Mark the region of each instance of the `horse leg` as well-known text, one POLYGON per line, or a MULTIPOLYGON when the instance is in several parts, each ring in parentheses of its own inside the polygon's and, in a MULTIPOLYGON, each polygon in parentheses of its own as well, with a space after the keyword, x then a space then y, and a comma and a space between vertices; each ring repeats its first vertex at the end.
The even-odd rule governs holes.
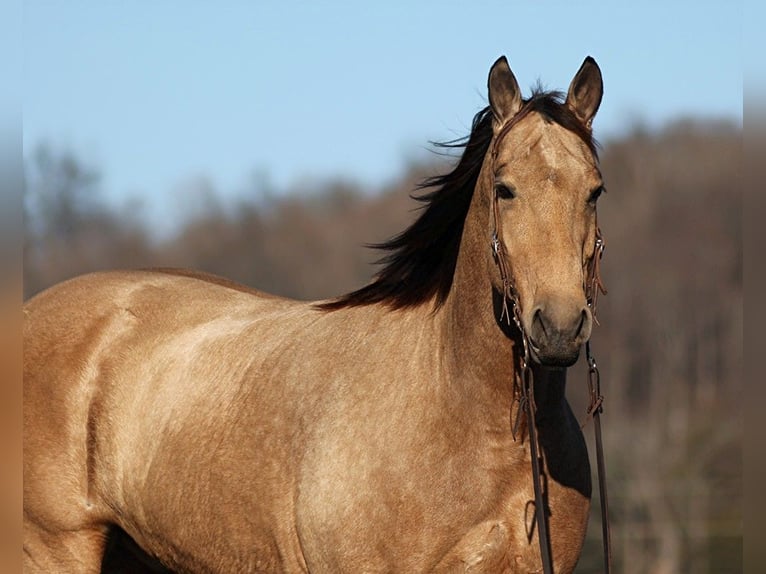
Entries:
POLYGON ((95 527, 87 529, 69 531, 65 530, 49 530, 24 516, 23 570, 25 574, 49 573, 72 574, 98 574, 101 570, 101 564, 107 533, 106 527, 95 527))
MULTIPOLYGON (((47 416, 36 412, 43 400, 25 406, 26 429, 24 451, 24 510, 23 529, 24 573, 99 573, 111 514, 108 508, 94 495, 89 495, 86 465, 86 425, 71 416, 47 416), (30 422, 37 422, 34 428, 30 422)), ((64 402, 48 401, 51 413, 56 414, 55 408, 64 402)), ((33 396, 33 388, 27 390, 27 396, 33 396)))
MULTIPOLYGON (((89 347, 98 344, 98 328, 87 324, 68 330, 72 321, 56 315, 55 298, 43 299, 43 304, 26 308, 24 352, 24 451, 23 495, 24 517, 23 529, 24 571, 34 573, 99 573, 109 525, 112 521, 112 510, 98 495, 92 465, 97 438, 91 424, 94 413, 92 400, 101 386, 98 357, 93 357, 89 347), (59 331, 59 338, 42 334, 59 331)), ((66 309, 65 303, 59 303, 60 309, 66 309)))

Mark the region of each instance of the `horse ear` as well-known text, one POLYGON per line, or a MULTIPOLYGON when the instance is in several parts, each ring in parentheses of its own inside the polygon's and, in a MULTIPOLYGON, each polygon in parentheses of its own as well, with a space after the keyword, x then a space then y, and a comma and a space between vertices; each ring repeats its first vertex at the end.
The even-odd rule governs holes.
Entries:
POLYGON ((593 119, 600 105, 603 93, 603 83, 600 68, 594 59, 588 55, 570 84, 565 104, 590 128, 593 119))
POLYGON ((501 56, 493 65, 490 71, 488 79, 488 96, 491 109, 496 120, 500 124, 514 116, 520 110, 522 102, 520 90, 516 79, 509 66, 505 56, 501 56))

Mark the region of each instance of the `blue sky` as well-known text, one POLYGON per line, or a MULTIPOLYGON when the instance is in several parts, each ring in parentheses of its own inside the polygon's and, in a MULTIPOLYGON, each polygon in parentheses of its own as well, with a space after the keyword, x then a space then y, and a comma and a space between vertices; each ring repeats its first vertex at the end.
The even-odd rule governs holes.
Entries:
POLYGON ((742 6, 735 2, 652 1, 648 2, 421 2, 390 0, 365 6, 358 2, 244 2, 73 0, 67 2, 31 0, 23 5, 23 131, 25 156, 42 142, 70 150, 102 172, 104 188, 117 206, 136 195, 160 223, 184 206, 186 183, 204 176, 219 190, 230 194, 246 188, 257 173, 279 189, 298 188, 314 180, 340 175, 377 188, 397 178, 410 160, 424 157, 428 141, 463 136, 475 112, 485 104, 487 72, 495 59, 505 53, 524 91, 540 78, 547 87, 565 89, 586 55, 595 56, 604 74, 605 96, 595 124, 596 136, 603 141, 624 132, 638 121, 653 127, 682 116, 742 119, 742 6))

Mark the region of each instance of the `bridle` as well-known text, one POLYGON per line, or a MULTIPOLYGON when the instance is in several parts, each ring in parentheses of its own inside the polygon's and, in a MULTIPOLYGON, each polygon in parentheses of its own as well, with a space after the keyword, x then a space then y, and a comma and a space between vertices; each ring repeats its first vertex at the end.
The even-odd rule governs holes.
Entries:
MULTIPOLYGON (((550 539, 543 495, 543 478, 535 418, 536 408, 534 396, 534 378, 530 360, 530 346, 527 334, 522 325, 519 297, 513 281, 505 246, 501 238, 497 193, 493 191, 492 208, 494 223, 491 245, 494 261, 498 266, 502 283, 503 296, 500 320, 505 319, 509 325, 512 319, 521 334, 523 349, 521 357, 521 383, 519 391, 519 405, 513 421, 513 406, 511 406, 511 431, 515 442, 522 412, 526 420, 529 436, 538 537, 544 574, 553 574, 550 539)), ((603 411, 603 397, 600 390, 600 375, 588 341, 585 345, 588 370, 587 377, 590 403, 586 412, 587 417, 582 427, 592 418, 594 423, 599 491, 600 495, 605 574, 611 573, 611 540, 608 515, 608 503, 606 487, 606 473, 600 419, 600 415, 603 411)), ((606 245, 597 223, 593 254, 586 264, 584 287, 587 304, 596 323, 595 312, 599 292, 607 294, 600 275, 600 262, 606 245)), ((495 138, 492 149, 493 164, 496 158, 498 143, 516 122, 512 118, 501 129, 495 138)))

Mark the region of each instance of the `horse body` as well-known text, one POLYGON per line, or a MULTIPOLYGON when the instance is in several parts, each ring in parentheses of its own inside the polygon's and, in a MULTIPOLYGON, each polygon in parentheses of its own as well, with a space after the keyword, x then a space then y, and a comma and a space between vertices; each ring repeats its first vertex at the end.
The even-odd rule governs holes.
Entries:
MULTIPOLYGON (((444 327, 443 316, 424 309, 418 314, 380 310, 376 315, 358 307, 327 314, 308 305, 239 291, 200 279, 147 272, 120 272, 82 277, 51 290, 27 306, 27 328, 36 332, 66 329, 68 335, 49 339, 55 347, 33 343, 26 349, 27 369, 27 419, 39 427, 26 433, 27 441, 48 441, 54 448, 30 449, 25 488, 35 493, 25 511, 63 530, 88 532, 88 540, 110 523, 123 527, 143 548, 177 569, 210 572, 259 571, 331 571, 433 570, 440 560, 446 565, 517 558, 506 555, 509 547, 526 547, 532 562, 539 560, 525 533, 531 515, 522 509, 531 496, 531 485, 517 485, 512 477, 525 474, 528 462, 527 446, 513 442, 508 432, 509 368, 498 369, 497 387, 477 380, 438 334, 444 327), (72 311, 84 288, 92 304, 72 311), (359 368, 339 372, 336 365, 351 363, 359 368), (58 404, 64 411, 63 420, 50 411, 58 404), (43 433, 38 422, 47 419, 50 423, 43 433), (50 495, 36 503, 38 491, 50 495)), ((587 498, 574 490, 568 497, 580 502, 576 525, 584 529, 587 498)), ((584 443, 573 456, 583 464, 584 443)))
MULTIPOLYGON (((531 572, 540 570, 527 433, 513 438, 510 422, 518 417, 519 341, 491 303, 500 283, 489 246, 494 199, 485 190, 498 173, 488 156, 474 175, 476 186, 456 233, 460 240, 445 295, 436 302, 433 293, 420 304, 381 302, 302 303, 267 295, 207 275, 177 271, 141 271, 101 273, 74 279, 38 295, 25 306, 25 566, 28 571, 99 572, 105 536, 112 525, 120 526, 146 551, 179 572, 531 572)), ((538 435, 544 461, 551 542, 556 572, 572 572, 579 557, 589 512, 590 473, 584 439, 564 396, 565 368, 535 364, 538 435)), ((566 157, 586 154, 575 135, 534 113, 519 124, 518 137, 535 130, 543 134, 529 146, 574 139, 565 155, 547 153, 548 186, 567 183, 566 157)), ((578 245, 574 268, 591 258, 592 225, 581 224, 564 243, 578 245)), ((558 346, 550 325, 567 323, 541 305, 527 319, 558 346)), ((574 296, 578 338, 590 316, 574 296)), ((546 289, 548 309, 565 298, 552 280, 546 289)), ((592 178, 591 162, 580 179, 592 178)), ((519 280, 523 297, 531 287, 519 280)))

